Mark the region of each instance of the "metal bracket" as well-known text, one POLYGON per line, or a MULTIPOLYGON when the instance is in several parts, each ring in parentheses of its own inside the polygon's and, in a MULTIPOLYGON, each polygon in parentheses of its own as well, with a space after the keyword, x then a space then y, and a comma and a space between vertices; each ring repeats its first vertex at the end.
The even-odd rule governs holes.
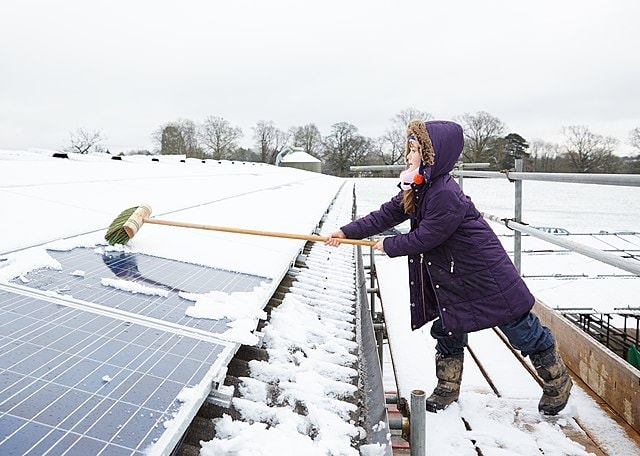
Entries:
POLYGON ((224 408, 231 408, 231 403, 235 390, 234 386, 230 385, 217 384, 217 387, 214 386, 208 396, 205 402, 224 408))

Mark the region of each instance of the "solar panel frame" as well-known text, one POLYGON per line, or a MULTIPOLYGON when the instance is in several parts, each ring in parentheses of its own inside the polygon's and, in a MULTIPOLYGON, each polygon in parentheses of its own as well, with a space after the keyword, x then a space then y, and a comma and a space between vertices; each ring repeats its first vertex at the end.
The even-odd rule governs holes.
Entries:
POLYGON ((167 436, 160 423, 171 418, 180 406, 175 396, 186 387, 209 387, 235 351, 234 346, 215 339, 203 331, 191 328, 181 332, 179 326, 139 316, 130 321, 126 312, 86 306, 69 298, 41 295, 13 286, 0 285, 0 424, 0 452, 10 454, 103 454, 143 454, 144 449, 159 439, 167 445, 174 444, 179 435, 167 436))

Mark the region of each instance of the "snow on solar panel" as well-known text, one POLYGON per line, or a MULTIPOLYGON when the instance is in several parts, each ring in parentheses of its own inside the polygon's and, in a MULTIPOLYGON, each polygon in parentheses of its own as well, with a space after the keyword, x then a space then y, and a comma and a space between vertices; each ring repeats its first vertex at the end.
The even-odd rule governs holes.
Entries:
POLYGON ((180 406, 179 394, 192 388, 208 391, 220 367, 216 360, 230 357, 230 345, 211 339, 183 334, 138 320, 131 322, 124 318, 65 305, 52 298, 18 294, 0 288, 0 454, 107 454, 111 455, 140 454, 167 431, 163 424, 173 416, 180 406))
POLYGON ((220 334, 228 330, 227 320, 192 318, 184 313, 193 302, 180 296, 180 292, 197 294, 220 291, 228 293, 250 291, 270 279, 256 276, 195 265, 178 261, 141 254, 85 248, 76 248, 69 251, 48 250, 49 254, 60 263, 62 270, 42 269, 31 272, 17 282, 32 288, 72 296, 76 299, 106 306, 169 322, 220 334), (135 283, 137 288, 126 290, 131 283, 135 283))
MULTIPOLYGON (((202 392, 199 403, 192 406, 194 414, 230 360, 236 346, 216 338, 228 329, 227 319, 193 318, 185 314, 194 301, 184 297, 217 291, 226 293, 251 291, 269 281, 265 278, 190 264, 178 261, 98 247, 46 252, 60 263, 61 269, 37 269, 0 288, 0 454, 140 454, 153 442, 169 445, 178 438, 176 429, 168 430, 163 426, 180 408, 180 393, 196 387, 202 392)), ((187 422, 193 415, 181 417, 187 422)))

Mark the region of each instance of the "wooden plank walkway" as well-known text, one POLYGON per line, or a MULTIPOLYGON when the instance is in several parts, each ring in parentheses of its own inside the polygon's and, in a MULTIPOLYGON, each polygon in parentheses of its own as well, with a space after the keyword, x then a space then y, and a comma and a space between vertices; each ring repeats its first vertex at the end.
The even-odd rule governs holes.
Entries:
MULTIPOLYGON (((497 332, 487 330, 470 334, 469 346, 474 356, 466 356, 460 403, 465 404, 465 396, 476 398, 478 394, 486 396, 487 410, 483 417, 483 410, 476 410, 465 417, 465 408, 461 406, 461 420, 467 431, 491 433, 491 413, 514 412, 514 418, 509 432, 518 432, 535 445, 534 428, 544 421, 555 423, 567 439, 578 444, 597 456, 614 456, 613 452, 607 452, 606 435, 577 418, 570 404, 558 418, 541 416, 537 411, 537 402, 541 393, 541 389, 530 365, 517 353, 513 353, 497 332)), ((436 381, 434 367, 435 343, 426 330, 410 331, 406 277, 406 258, 392 259, 384 257, 375 261, 388 338, 389 351, 392 358, 399 396, 409 403, 410 394, 413 389, 421 389, 430 392, 435 386, 436 381)), ((637 433, 631 427, 620 424, 621 418, 611 416, 611 410, 600 407, 602 414, 612 417, 619 427, 620 434, 628 436, 628 447, 640 454, 640 440, 637 433)), ((497 448, 492 442, 470 442, 473 454, 489 454, 497 448)), ((573 373, 575 394, 578 389, 586 395, 593 394, 573 373)), ((437 423, 437 415, 427 414, 427 428, 437 423)), ((427 432, 427 448, 431 439, 440 437, 434 432, 427 432)), ((539 448, 540 454, 545 454, 543 441, 539 448)), ((390 413, 396 412, 390 407, 390 413)))

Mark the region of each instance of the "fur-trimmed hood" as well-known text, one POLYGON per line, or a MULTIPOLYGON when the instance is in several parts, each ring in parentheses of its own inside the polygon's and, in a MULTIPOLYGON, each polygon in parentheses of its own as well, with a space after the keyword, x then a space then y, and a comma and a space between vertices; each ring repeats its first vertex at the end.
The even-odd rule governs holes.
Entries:
POLYGON ((426 179, 433 179, 438 176, 447 174, 451 171, 458 160, 462 152, 464 144, 464 140, 462 127, 457 123, 449 121, 431 121, 413 120, 408 123, 405 145, 405 152, 408 156, 409 146, 409 140, 410 136, 414 136, 421 146, 422 156, 422 162, 420 167, 420 171, 426 179))

